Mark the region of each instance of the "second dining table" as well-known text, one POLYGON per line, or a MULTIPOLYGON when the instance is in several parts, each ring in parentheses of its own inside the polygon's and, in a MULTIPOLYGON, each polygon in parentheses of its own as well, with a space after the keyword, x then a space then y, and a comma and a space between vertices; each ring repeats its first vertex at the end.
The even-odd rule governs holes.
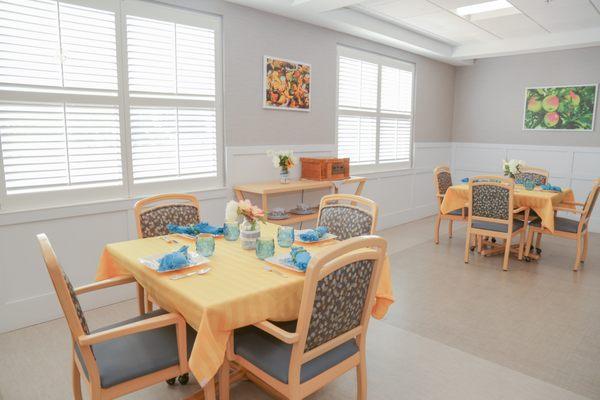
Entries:
MULTIPOLYGON (((521 185, 515 185, 514 200, 515 208, 528 207, 540 217, 543 226, 553 232, 554 230, 554 207, 563 202, 574 202, 574 197, 573 191, 569 188, 564 188, 561 192, 542 190, 539 186, 532 190, 527 190, 521 185)), ((441 206, 441 213, 447 213, 465 207, 469 200, 469 184, 451 185, 447 190, 444 196, 441 206)))
MULTIPOLYGON (((139 263, 141 258, 173 251, 185 244, 195 247, 194 240, 178 236, 170 235, 178 243, 168 243, 160 237, 133 240, 106 245, 99 261, 96 281, 121 276, 133 276, 159 306, 170 312, 180 313, 197 334, 189 362, 190 370, 202 386, 209 382, 219 370, 225 356, 228 341, 232 330, 267 320, 280 321, 295 320, 298 316, 305 274, 272 265, 266 269, 267 262, 257 258, 255 252, 242 249, 239 241, 216 240, 216 249, 208 264, 212 268, 209 273, 178 280, 173 280, 169 277, 181 271, 159 273, 139 263)), ((389 263, 386 258, 376 293, 376 300, 371 316, 380 319, 384 317, 390 305, 394 302, 389 263)), ((329 249, 337 241, 331 241, 318 244, 304 245, 313 255, 329 249)), ((267 223, 261 227, 262 235, 269 237, 275 237, 278 225, 267 223)), ((276 254, 283 254, 289 250, 276 246, 276 254)), ((203 269, 205 265, 185 270, 203 269)))

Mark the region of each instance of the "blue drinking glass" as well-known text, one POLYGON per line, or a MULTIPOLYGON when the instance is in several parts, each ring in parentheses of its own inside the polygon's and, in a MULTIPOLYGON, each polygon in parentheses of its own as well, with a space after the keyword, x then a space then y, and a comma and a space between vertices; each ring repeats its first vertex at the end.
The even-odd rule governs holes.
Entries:
POLYGON ((258 238, 256 244, 256 255, 259 259, 263 260, 270 257, 274 256, 275 248, 274 239, 258 238))
POLYGON ((224 238, 229 241, 235 241, 239 238, 240 234, 239 224, 237 223, 225 223, 224 228, 224 238))
POLYGON ((536 186, 534 181, 530 180, 526 180, 524 183, 524 186, 526 190, 530 191, 534 190, 536 186))
POLYGON ((205 257, 209 257, 214 254, 215 246, 215 240, 213 236, 199 236, 196 240, 196 249, 201 255, 205 257))
POLYGON ((294 228, 290 226, 280 226, 277 233, 278 245, 283 248, 287 248, 291 247, 294 242, 294 228))

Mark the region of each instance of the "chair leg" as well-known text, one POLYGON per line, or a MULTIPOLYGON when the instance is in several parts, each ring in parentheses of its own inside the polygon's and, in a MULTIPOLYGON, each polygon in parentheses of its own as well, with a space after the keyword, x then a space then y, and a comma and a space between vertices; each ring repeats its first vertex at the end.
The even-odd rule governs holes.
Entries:
POLYGON ((523 230, 520 235, 519 250, 518 255, 518 259, 519 261, 523 260, 523 255, 525 243, 526 230, 523 230))
POLYGON ((438 215, 436 216, 434 228, 434 240, 435 244, 439 244, 439 232, 441 221, 441 216, 438 212, 438 215))
POLYGON ((204 399, 207 400, 216 400, 216 395, 215 388, 214 379, 212 379, 203 387, 204 399))
MULTIPOLYGON (((81 379, 79 371, 76 364, 75 360, 73 358, 72 363, 72 382, 73 396, 74 400, 82 400, 81 383, 81 379)), ((72 355, 75 356, 75 354, 72 355)))
POLYGON ((450 219, 448 225, 448 230, 449 238, 452 238, 453 234, 453 221, 454 220, 450 219))
POLYGON ((505 241, 505 251, 503 263, 503 270, 506 271, 508 270, 509 259, 510 255, 511 241, 512 237, 509 236, 505 241))
POLYGON ((361 360, 359 364, 356 369, 357 377, 357 400, 367 400, 367 376, 366 359, 364 355, 364 350, 361 356, 361 360))
POLYGON ((153 304, 148 295, 146 291, 145 291, 144 295, 145 303, 145 307, 146 313, 149 313, 153 311, 153 304))
POLYGON ((530 228, 527 237, 527 239, 525 247, 525 252, 524 256, 527 257, 529 257, 531 247, 533 242, 534 230, 530 228))
POLYGON ((470 246, 471 240, 471 235, 470 230, 471 229, 467 228, 467 232, 465 248, 464 261, 466 263, 470 262, 469 261, 470 246))
POLYGON ((477 253, 481 253, 482 249, 483 241, 483 236, 479 235, 476 235, 476 240, 475 238, 477 245, 477 253))
POLYGON ((583 252, 582 245, 582 239, 580 234, 577 239, 577 251, 575 263, 573 267, 573 271, 578 271, 581 260, 582 252, 583 252))
POLYGON ((588 248, 589 235, 589 231, 586 231, 584 235, 583 250, 583 254, 581 260, 582 263, 586 261, 587 258, 588 248))
POLYGON ((538 254, 541 250, 541 245, 542 235, 543 237, 541 230, 537 235, 536 245, 536 249, 538 252, 538 254))
POLYGON ((219 400, 229 400, 230 384, 230 370, 229 361, 225 355, 223 363, 219 371, 219 383, 218 381, 219 389, 219 400))

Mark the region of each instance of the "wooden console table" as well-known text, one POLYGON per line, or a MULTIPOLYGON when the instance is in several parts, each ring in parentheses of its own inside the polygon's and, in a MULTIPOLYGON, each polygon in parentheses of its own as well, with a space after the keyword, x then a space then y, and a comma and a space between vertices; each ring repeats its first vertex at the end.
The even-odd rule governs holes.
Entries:
MULTIPOLYGON (((301 179, 297 181, 292 181, 287 184, 282 184, 278 181, 240 185, 233 187, 238 200, 245 200, 244 194, 248 193, 260 195, 262 199, 262 207, 267 217, 268 209, 268 197, 271 195, 296 192, 302 192, 312 190, 330 189, 334 193, 338 193, 339 185, 357 183, 355 194, 360 196, 366 182, 366 178, 362 177, 351 177, 347 179, 336 181, 318 181, 301 179)), ((295 215, 283 220, 273 220, 273 222, 282 225, 291 225, 317 219, 318 213, 306 215, 295 215)))

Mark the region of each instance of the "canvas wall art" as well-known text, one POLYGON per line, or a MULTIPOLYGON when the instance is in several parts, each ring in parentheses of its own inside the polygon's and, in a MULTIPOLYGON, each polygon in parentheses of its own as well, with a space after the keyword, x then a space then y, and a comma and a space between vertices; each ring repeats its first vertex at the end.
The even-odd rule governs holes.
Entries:
POLYGON ((304 111, 310 111, 310 103, 311 67, 309 64, 272 57, 264 56, 264 68, 263 107, 267 108, 278 109, 304 111))
POLYGON ((533 88, 527 88, 524 118, 524 130, 558 130, 581 131, 593 131, 597 94, 597 85, 581 85, 533 88))

